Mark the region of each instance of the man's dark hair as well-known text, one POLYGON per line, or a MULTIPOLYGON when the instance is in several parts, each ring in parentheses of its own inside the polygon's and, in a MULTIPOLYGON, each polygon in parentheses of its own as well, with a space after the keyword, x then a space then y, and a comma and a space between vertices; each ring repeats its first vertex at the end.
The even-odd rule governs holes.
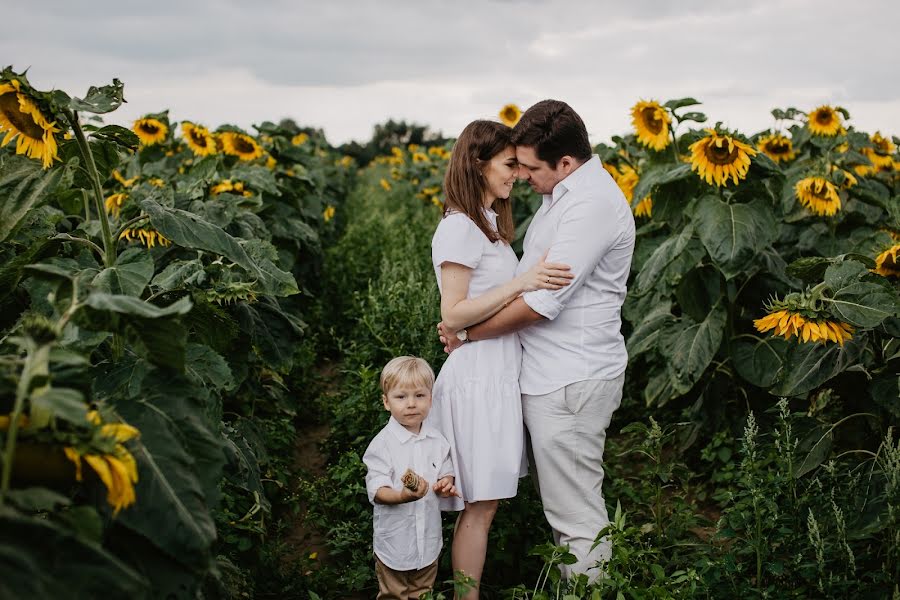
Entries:
POLYGON ((515 145, 531 146, 535 148, 536 155, 539 159, 548 163, 555 169, 561 157, 568 155, 582 162, 591 159, 592 151, 585 126, 579 115, 565 102, 547 99, 539 102, 529 108, 523 115, 513 130, 512 141, 515 145))

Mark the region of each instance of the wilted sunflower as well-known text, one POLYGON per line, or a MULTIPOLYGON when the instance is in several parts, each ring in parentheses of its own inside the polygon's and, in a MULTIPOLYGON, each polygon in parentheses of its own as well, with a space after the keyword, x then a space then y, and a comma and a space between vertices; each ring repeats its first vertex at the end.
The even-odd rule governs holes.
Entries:
POLYGON ((168 126, 160 120, 153 118, 143 118, 134 121, 133 130, 140 140, 142 144, 147 146, 162 143, 166 139, 168 132, 168 126))
POLYGON ((638 141, 642 144, 659 152, 667 147, 671 140, 669 136, 669 129, 671 118, 668 113, 657 101, 639 101, 631 110, 633 124, 635 128, 638 141))
POLYGON ((876 267, 874 272, 886 277, 900 277, 900 263, 898 263, 898 255, 900 255, 900 244, 895 244, 878 255, 876 259, 876 267))
POLYGON ((6 133, 0 145, 4 146, 17 137, 16 154, 25 154, 30 158, 41 161, 45 169, 52 166, 53 161, 58 159, 58 147, 54 134, 60 131, 55 122, 50 123, 39 108, 34 100, 21 90, 21 83, 17 80, 0 83, 0 134, 6 133))
POLYGON ((120 235, 118 239, 125 239, 128 241, 138 241, 149 249, 156 245, 169 246, 172 242, 155 230, 151 229, 135 228, 125 229, 120 235))
POLYGON ((833 108, 827 105, 823 105, 811 111, 808 115, 808 125, 811 132, 815 135, 819 135, 833 137, 842 131, 842 127, 840 114, 833 108))
POLYGON ((225 132, 221 134, 224 153, 231 155, 236 156, 242 161, 250 161, 259 158, 263 155, 263 148, 250 136, 245 134, 234 132, 225 132))
POLYGON ((516 104, 510 103, 503 107, 498 114, 500 121, 509 127, 513 127, 517 124, 521 117, 522 112, 516 104))
POLYGON ((136 182, 140 179, 139 175, 129 179, 125 179, 122 175, 118 170, 113 170, 112 173, 113 178, 121 184, 122 186, 127 188, 132 186, 136 182))
POLYGON ((691 144, 690 148, 691 154, 691 171, 697 171, 699 176, 710 185, 714 183, 718 186, 728 185, 729 178, 736 184, 746 177, 751 161, 751 157, 758 153, 755 149, 729 135, 720 135, 713 129, 705 129, 709 135, 691 144))
POLYGON ((757 148, 770 158, 777 163, 790 161, 794 159, 796 154, 792 147, 792 141, 784 135, 777 134, 764 136, 759 139, 757 143, 757 148))
POLYGON ((90 411, 87 419, 96 425, 100 425, 100 437, 114 444, 112 453, 98 453, 71 447, 64 447, 65 456, 75 465, 77 481, 82 481, 82 458, 94 470, 107 489, 107 501, 113 508, 114 515, 118 514, 120 510, 133 504, 136 500, 134 485, 138 480, 137 464, 133 456, 124 446, 124 442, 136 438, 141 433, 131 425, 120 423, 110 423, 102 424, 97 411, 90 411))
POLYGON ((336 211, 335 206, 327 205, 323 212, 323 218, 325 222, 330 221, 334 216, 336 211))
POLYGON ((800 203, 810 211, 820 216, 833 216, 841 207, 841 200, 836 188, 832 183, 821 177, 809 177, 799 181, 795 186, 795 192, 800 203))
POLYGON ((111 213, 114 217, 118 218, 122 206, 128 195, 125 193, 116 193, 106 198, 105 203, 105 208, 107 213, 111 213))
POLYGON ((203 156, 208 156, 217 152, 217 147, 215 138, 205 127, 188 122, 182 122, 182 133, 189 147, 196 155, 203 156))
POLYGON ((857 178, 849 171, 841 168, 836 165, 831 166, 832 179, 834 180, 834 175, 839 173, 842 180, 839 186, 843 189, 848 189, 858 184, 857 178))
POLYGON ((851 339, 854 329, 850 324, 824 319, 809 319, 798 313, 785 309, 777 309, 770 312, 764 317, 754 320, 754 325, 759 332, 774 330, 774 334, 781 335, 785 340, 795 336, 799 341, 827 343, 836 342, 842 346, 846 340, 851 339))

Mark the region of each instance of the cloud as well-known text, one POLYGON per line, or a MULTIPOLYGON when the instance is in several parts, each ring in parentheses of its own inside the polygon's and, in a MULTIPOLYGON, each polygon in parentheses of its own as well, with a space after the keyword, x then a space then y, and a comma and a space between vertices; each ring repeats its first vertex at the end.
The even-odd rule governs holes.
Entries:
POLYGON ((20 69, 31 65, 30 78, 40 88, 60 87, 75 94, 119 76, 125 82, 128 104, 112 116, 115 122, 126 122, 145 113, 171 108, 173 118, 193 118, 214 126, 228 121, 243 126, 284 117, 324 129, 334 143, 370 137, 373 125, 390 117, 415 120, 454 136, 470 119, 493 116, 510 100, 524 107, 547 96, 564 99, 581 112, 596 142, 629 129, 628 108, 639 98, 697 97, 710 117, 751 133, 771 126, 770 108, 792 106, 807 110, 829 101, 847 106, 859 126, 880 119, 874 127, 890 133, 900 133, 900 83, 893 28, 900 15, 900 5, 882 0, 849 5, 839 0, 790 0, 758 2, 688 0, 684 2, 594 3, 574 1, 415 1, 260 2, 159 0, 143 4, 96 0, 88 11, 76 3, 47 0, 41 3, 18 3, 5 9, 8 23, 36 23, 40 26, 9 27, 0 41, 0 56, 20 69))

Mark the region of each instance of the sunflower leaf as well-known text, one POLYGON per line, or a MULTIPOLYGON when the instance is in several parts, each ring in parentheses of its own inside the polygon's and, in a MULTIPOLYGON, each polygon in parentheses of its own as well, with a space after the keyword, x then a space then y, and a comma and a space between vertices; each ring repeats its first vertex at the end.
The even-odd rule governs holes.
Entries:
POLYGON ((716 198, 710 197, 707 201, 702 203, 695 212, 694 219, 700 239, 713 260, 729 280, 746 270, 748 263, 777 237, 779 228, 770 208, 766 202, 759 199, 747 204, 727 204, 716 198))
POLYGON ((697 105, 701 103, 695 99, 690 97, 685 98, 671 100, 667 101, 663 106, 673 111, 679 108, 697 105))
POLYGON ((782 364, 789 342, 780 337, 773 337, 761 338, 747 334, 735 340, 731 346, 732 363, 740 376, 751 384, 762 388, 766 388, 773 384, 777 373, 782 364))
POLYGON ((133 247, 125 250, 118 258, 115 265, 100 272, 94 279, 92 283, 100 289, 109 293, 139 297, 152 277, 155 269, 153 258, 143 248, 133 247))
POLYGON ((800 396, 818 387, 853 365, 857 363, 867 345, 867 335, 857 334, 842 346, 837 344, 801 343, 788 344, 781 367, 776 375, 774 385, 768 392, 776 396, 800 396))
POLYGON ((69 102, 69 108, 76 111, 88 112, 96 114, 103 114, 111 112, 117 109, 124 101, 124 85, 119 79, 113 79, 113 84, 101 87, 91 86, 88 90, 84 99, 74 98, 69 102))
POLYGON ((698 112, 688 112, 678 117, 680 121, 692 121, 700 123, 707 122, 708 118, 704 113, 698 112))
POLYGON ((693 226, 689 224, 676 236, 670 237, 657 248, 644 264, 637 276, 635 283, 635 295, 644 295, 657 284, 660 275, 670 263, 674 261, 686 247, 693 234, 693 226))
POLYGON ((663 343, 669 357, 667 367, 673 387, 680 393, 687 393, 700 378, 718 351, 721 344, 727 318, 727 310, 724 304, 720 302, 715 305, 703 321, 697 323, 687 317, 673 329, 669 328, 663 333, 663 337, 668 337, 668 341, 663 343))
POLYGON ((140 141, 138 137, 132 130, 116 125, 106 125, 91 135, 95 138, 115 143, 124 148, 129 149, 135 149, 140 146, 140 141))
POLYGON ((11 156, 0 162, 0 196, 3 200, 0 204, 0 242, 6 240, 15 230, 31 209, 47 199, 58 186, 62 179, 63 168, 57 167, 44 171, 40 162, 21 156, 11 156))

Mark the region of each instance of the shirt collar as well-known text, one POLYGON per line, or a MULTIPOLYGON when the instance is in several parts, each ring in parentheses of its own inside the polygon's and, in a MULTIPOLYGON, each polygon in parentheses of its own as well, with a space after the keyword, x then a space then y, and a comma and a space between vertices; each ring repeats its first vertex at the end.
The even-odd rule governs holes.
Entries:
POLYGON ((550 195, 544 195, 544 200, 552 206, 568 192, 576 189, 578 185, 593 173, 603 166, 598 155, 594 154, 590 159, 586 161, 566 177, 555 185, 550 195))
POLYGON ((411 439, 420 439, 426 437, 434 437, 434 431, 428 426, 424 424, 421 427, 419 435, 414 434, 401 424, 391 415, 387 427, 401 444, 405 443, 411 439))

